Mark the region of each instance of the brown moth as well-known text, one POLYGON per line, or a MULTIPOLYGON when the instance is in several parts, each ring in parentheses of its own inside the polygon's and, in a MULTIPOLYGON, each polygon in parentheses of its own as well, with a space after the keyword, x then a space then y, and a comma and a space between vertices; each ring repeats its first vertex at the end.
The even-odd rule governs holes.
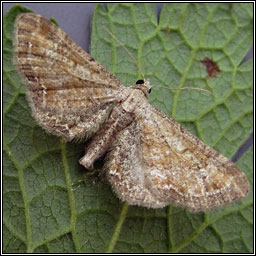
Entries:
POLYGON ((95 161, 107 153, 105 167, 107 177, 118 197, 132 205, 137 205, 152 208, 160 208, 170 204, 187 208, 191 211, 208 211, 221 206, 227 205, 248 195, 249 189, 249 184, 245 175, 234 163, 205 144, 161 111, 149 104, 147 99, 151 87, 148 80, 139 80, 135 86, 126 87, 117 78, 98 63, 87 53, 73 42, 63 31, 51 22, 40 16, 32 13, 26 13, 18 16, 15 22, 15 49, 14 60, 17 68, 23 76, 27 87, 27 95, 34 117, 43 128, 52 134, 63 137, 68 141, 92 137, 91 141, 85 151, 85 155, 80 159, 80 163, 87 169, 92 169, 95 161))

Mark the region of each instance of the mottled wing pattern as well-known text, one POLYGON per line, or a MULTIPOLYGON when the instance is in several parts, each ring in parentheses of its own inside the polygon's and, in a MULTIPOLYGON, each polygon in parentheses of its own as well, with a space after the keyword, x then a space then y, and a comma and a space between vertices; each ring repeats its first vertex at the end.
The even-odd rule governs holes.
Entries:
POLYGON ((116 94, 123 87, 120 81, 99 64, 88 54, 83 49, 78 46, 59 28, 51 22, 41 16, 31 13, 25 13, 18 16, 15 22, 15 45, 14 61, 23 76, 28 88, 28 97, 34 116, 42 126, 52 134, 63 136, 68 140, 82 137, 96 131, 97 129, 107 116, 111 109, 116 99, 116 94))
POLYGON ((108 170, 107 174, 114 190, 122 200, 127 201, 132 205, 138 205, 148 207, 158 208, 171 204, 188 208, 192 211, 207 211, 219 206, 223 206, 246 196, 249 191, 249 185, 246 176, 229 160, 202 142, 196 137, 182 127, 182 126, 159 110, 147 103, 141 112, 141 117, 124 130, 117 138, 116 142, 108 156, 108 161, 105 166, 108 170))

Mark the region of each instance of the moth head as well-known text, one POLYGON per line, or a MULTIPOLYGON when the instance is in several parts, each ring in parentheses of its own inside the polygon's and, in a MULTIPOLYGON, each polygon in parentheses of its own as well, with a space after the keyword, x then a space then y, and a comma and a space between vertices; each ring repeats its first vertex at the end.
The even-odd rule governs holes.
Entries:
POLYGON ((143 91, 146 96, 148 96, 150 94, 152 86, 150 85, 150 81, 147 79, 141 80, 143 79, 139 80, 136 83, 136 88, 137 88, 143 91))

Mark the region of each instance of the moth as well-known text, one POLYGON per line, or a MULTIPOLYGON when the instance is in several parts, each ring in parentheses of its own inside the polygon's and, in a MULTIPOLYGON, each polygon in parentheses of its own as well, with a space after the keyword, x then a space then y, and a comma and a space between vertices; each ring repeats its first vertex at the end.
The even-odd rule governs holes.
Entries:
POLYGON ((208 211, 221 206, 227 205, 248 195, 249 191, 249 183, 245 175, 234 163, 205 144, 185 129, 181 125, 158 109, 148 103, 148 98, 151 88, 149 80, 139 80, 135 86, 124 86, 114 75, 110 73, 92 57, 72 41, 60 28, 41 16, 31 13, 23 13, 18 16, 15 22, 14 41, 14 62, 17 68, 22 75, 27 86, 27 96, 34 117, 45 130, 52 134, 63 137, 68 141, 91 139, 80 162, 86 169, 92 169, 95 161, 107 154, 104 166, 107 178, 116 194, 122 201, 126 201, 131 205, 137 205, 152 208, 160 208, 172 204, 181 207, 185 207, 192 211, 208 211))

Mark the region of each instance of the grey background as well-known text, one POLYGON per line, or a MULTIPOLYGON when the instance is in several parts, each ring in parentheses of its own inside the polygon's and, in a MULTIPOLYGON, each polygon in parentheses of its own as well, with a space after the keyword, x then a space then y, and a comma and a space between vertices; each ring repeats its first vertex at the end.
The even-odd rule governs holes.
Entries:
MULTIPOLYGON (((3 16, 16 4, 21 5, 30 9, 36 13, 41 15, 49 19, 50 18, 54 17, 62 29, 80 46, 89 53, 91 19, 96 3, 32 3, 25 3, 13 2, 11 3, 2 3, 3 11, 3 16)), ((237 153, 233 158, 233 161, 236 161, 253 143, 253 134, 247 141, 240 149, 237 153)), ((246 57, 244 61, 245 61, 253 57, 253 46, 250 51, 246 57)), ((158 15, 159 14, 163 3, 156 4, 158 15)), ((104 3, 101 5, 106 6, 106 4, 104 3)))

